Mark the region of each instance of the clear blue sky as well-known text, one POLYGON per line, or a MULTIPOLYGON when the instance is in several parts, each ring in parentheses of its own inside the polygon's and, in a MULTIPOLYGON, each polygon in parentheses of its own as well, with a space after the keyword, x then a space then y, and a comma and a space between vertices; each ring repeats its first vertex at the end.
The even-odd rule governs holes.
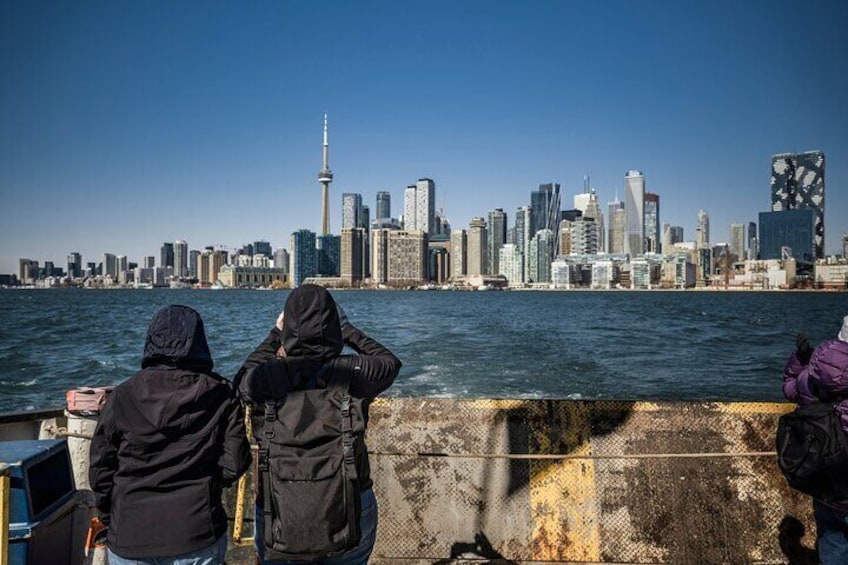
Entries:
POLYGON ((339 230, 341 192, 360 192, 373 211, 376 191, 391 191, 394 216, 401 213, 403 188, 424 175, 436 180, 437 200, 456 229, 500 206, 512 214, 541 182, 562 182, 567 208, 589 174, 603 206, 622 190, 625 171, 638 168, 646 174, 647 189, 661 196, 661 222, 684 226, 686 240, 693 239, 698 209, 710 213, 712 242, 728 240, 729 222, 754 220, 769 207, 770 156, 776 152, 822 149, 826 154, 826 252, 836 252, 848 222, 848 3, 811 1, 475 2, 169 2, 0 0, 0 273, 17 272, 20 256, 64 265, 69 251, 81 251, 84 261, 100 261, 104 252, 127 255, 131 261, 158 254, 161 242, 185 239, 193 249, 218 244, 233 247, 262 238, 287 249, 292 230, 319 229, 322 113, 330 115, 331 224, 339 230))

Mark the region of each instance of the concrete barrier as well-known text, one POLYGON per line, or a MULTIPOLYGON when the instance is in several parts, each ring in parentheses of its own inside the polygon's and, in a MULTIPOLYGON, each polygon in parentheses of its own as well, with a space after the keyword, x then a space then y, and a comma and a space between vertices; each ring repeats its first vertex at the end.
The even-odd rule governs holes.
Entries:
POLYGON ((368 440, 379 507, 378 539, 372 563, 445 563, 458 558, 497 559, 516 562, 643 563, 793 563, 812 554, 815 536, 810 499, 789 489, 779 471, 773 451, 777 417, 793 407, 785 403, 651 402, 530 400, 466 400, 407 398, 379 400, 372 406, 368 440))

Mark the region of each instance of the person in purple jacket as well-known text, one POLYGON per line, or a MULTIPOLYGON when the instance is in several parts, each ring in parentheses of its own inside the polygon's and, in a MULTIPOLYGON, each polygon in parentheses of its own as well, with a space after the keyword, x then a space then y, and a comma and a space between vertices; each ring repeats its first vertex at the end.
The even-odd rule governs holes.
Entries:
MULTIPOLYGON (((836 339, 827 340, 814 349, 805 335, 799 333, 796 339, 796 350, 789 358, 784 369, 783 392, 788 401, 803 405, 821 401, 834 403, 844 432, 848 433, 848 316, 844 316, 842 327, 836 339)), ((817 530, 817 547, 821 564, 848 564, 848 504, 835 505, 813 500, 814 514, 817 530)))

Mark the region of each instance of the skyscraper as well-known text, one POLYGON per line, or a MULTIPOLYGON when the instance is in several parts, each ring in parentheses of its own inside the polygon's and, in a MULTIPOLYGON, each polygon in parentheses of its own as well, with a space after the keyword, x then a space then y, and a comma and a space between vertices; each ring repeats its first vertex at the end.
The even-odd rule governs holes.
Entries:
POLYGON ((631 258, 644 254, 644 210, 645 178, 641 171, 635 170, 629 170, 625 177, 625 201, 624 205, 625 215, 625 227, 624 250, 631 258))
POLYGON ((644 196, 644 200, 645 252, 661 253, 660 223, 660 198, 657 194, 646 192, 644 196))
POLYGON ((754 222, 749 222, 747 230, 747 248, 748 250, 747 259, 752 260, 757 258, 758 254, 758 247, 757 224, 754 222))
POLYGON ((378 191, 376 197, 376 219, 391 218, 391 194, 386 191, 378 191))
POLYGON ((486 221, 480 217, 474 217, 470 222, 467 238, 468 247, 467 256, 467 275, 479 275, 488 274, 487 254, 488 250, 486 221))
POLYGON ((362 211, 362 196, 358 193, 342 193, 342 229, 351 229, 361 227, 362 211))
POLYGON ((169 267, 174 267, 174 243, 165 242, 162 246, 160 252, 160 267, 164 268, 169 267))
POLYGON ((553 235, 550 229, 543 229, 536 232, 530 243, 530 248, 529 252, 530 258, 528 262, 529 272, 526 276, 528 282, 545 283, 551 282, 551 268, 553 252, 555 248, 553 235))
POLYGON ((317 274, 329 277, 335 277, 340 275, 340 248, 341 244, 340 236, 336 236, 331 234, 323 234, 316 237, 316 248, 315 248, 317 264, 317 274))
MULTIPOLYGON (((328 156, 329 147, 328 140, 328 132, 327 113, 324 114, 323 138, 323 165, 318 174, 318 178, 319 182, 322 186, 322 228, 321 235, 330 234, 329 203, 329 185, 333 179, 333 174, 329 167, 328 156)), ((297 284, 301 284, 298 280, 297 284)))
POLYGON ((546 184, 540 184, 538 190, 531 192, 531 215, 532 219, 531 228, 531 237, 540 230, 545 229, 551 230, 555 238, 557 237, 560 218, 561 202, 560 184, 556 183, 548 183, 546 184))
POLYGON ((273 261, 274 261, 274 268, 278 269, 282 269, 284 275, 288 276, 289 270, 289 252, 284 248, 280 247, 275 249, 273 261))
POLYGON ((825 200, 825 154, 820 151, 811 151, 798 154, 786 153, 772 155, 771 191, 772 211, 776 212, 801 209, 810 209, 814 211, 815 217, 814 243, 815 251, 815 258, 823 258, 825 230, 824 222, 825 200))
POLYGON ((624 234, 625 222, 624 203, 618 200, 617 195, 613 201, 608 203, 608 216, 609 226, 608 230, 606 251, 611 254, 620 254, 624 253, 624 234))
POLYGON ((515 285, 523 282, 522 259, 522 255, 515 244, 504 244, 501 248, 499 254, 499 274, 503 275, 507 280, 509 284, 515 285))
POLYGON ((603 214, 596 195, 594 189, 591 189, 586 200, 585 209, 582 210, 584 220, 585 219, 592 219, 596 223, 598 231, 598 251, 600 252, 606 250, 605 239, 606 239, 604 219, 603 214))
POLYGON ((388 284, 396 286, 406 286, 417 285, 427 280, 427 234, 420 230, 410 231, 389 230, 388 235, 388 263, 387 274, 388 284))
POLYGON ((358 228, 343 228, 341 234, 340 261, 340 277, 351 286, 358 286, 363 278, 363 252, 366 233, 365 229, 357 227, 358 228))
POLYGON ((522 256, 522 270, 525 281, 528 275, 529 246, 533 235, 532 228, 532 209, 527 206, 521 206, 516 210, 513 240, 518 250, 522 256))
MULTIPOLYGON (((188 275, 189 279, 198 279, 197 270, 198 258, 200 255, 200 250, 189 250, 188 275)), ((154 266, 151 260, 149 268, 153 268, 154 266)), ((145 267, 148 267, 148 266, 145 261, 145 267)))
POLYGON ((705 210, 701 209, 697 215, 697 222, 695 242, 697 249, 710 248, 709 222, 709 215, 705 210))
POLYGON ((407 186, 404 195, 404 230, 409 231, 419 230, 429 234, 439 233, 436 225, 435 202, 435 182, 428 178, 423 178, 418 180, 416 184, 407 186))
POLYGON ((467 255, 468 251, 467 232, 463 228, 452 232, 450 236, 451 246, 451 269, 452 277, 464 276, 468 274, 467 265, 467 255))
POLYGON ((292 286, 298 286, 308 277, 315 276, 317 272, 316 247, 316 237, 314 232, 306 229, 301 229, 291 234, 291 247, 290 259, 291 265, 290 270, 292 286))
POLYGON ((814 210, 807 208, 774 212, 759 212, 760 251, 759 255, 760 259, 782 259, 785 251, 798 261, 812 262, 815 258, 815 250, 814 239, 816 215, 814 210))
POLYGON ((67 264, 67 272, 69 277, 74 278, 80 278, 82 275, 82 257, 80 253, 76 252, 72 252, 68 255, 67 264))
POLYGON ((273 253, 271 244, 267 241, 263 240, 253 242, 253 255, 263 255, 269 259, 273 259, 273 253))
POLYGON ((737 258, 737 260, 742 261, 746 259, 746 242, 745 225, 741 223, 730 223, 730 240, 729 244, 730 250, 737 258))
POLYGON ((117 274, 118 272, 116 259, 116 255, 109 253, 104 253, 102 263, 102 275, 111 277, 113 280, 117 280, 117 274))
POLYGON ((507 216, 503 209, 498 208, 488 213, 488 223, 489 229, 488 242, 489 274, 496 275, 500 273, 499 264, 500 248, 506 243, 507 229, 507 216))
POLYGON ((174 242, 173 246, 174 258, 174 274, 175 278, 188 277, 188 246, 187 242, 180 240, 174 242))

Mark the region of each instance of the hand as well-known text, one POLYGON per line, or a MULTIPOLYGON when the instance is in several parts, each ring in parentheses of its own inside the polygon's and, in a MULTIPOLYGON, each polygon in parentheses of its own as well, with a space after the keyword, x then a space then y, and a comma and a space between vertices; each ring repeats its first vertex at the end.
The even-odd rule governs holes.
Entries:
POLYGON ((275 327, 279 330, 281 331, 283 330, 284 320, 284 311, 282 311, 279 315, 275 323, 275 327))
POLYGON ((336 306, 338 317, 339 317, 340 325, 344 329, 344 326, 351 324, 345 312, 341 306, 336 302, 336 306))
POLYGON ((808 363, 813 352, 813 348, 810 343, 806 335, 802 333, 798 333, 796 337, 796 354, 799 360, 804 364, 808 363))

